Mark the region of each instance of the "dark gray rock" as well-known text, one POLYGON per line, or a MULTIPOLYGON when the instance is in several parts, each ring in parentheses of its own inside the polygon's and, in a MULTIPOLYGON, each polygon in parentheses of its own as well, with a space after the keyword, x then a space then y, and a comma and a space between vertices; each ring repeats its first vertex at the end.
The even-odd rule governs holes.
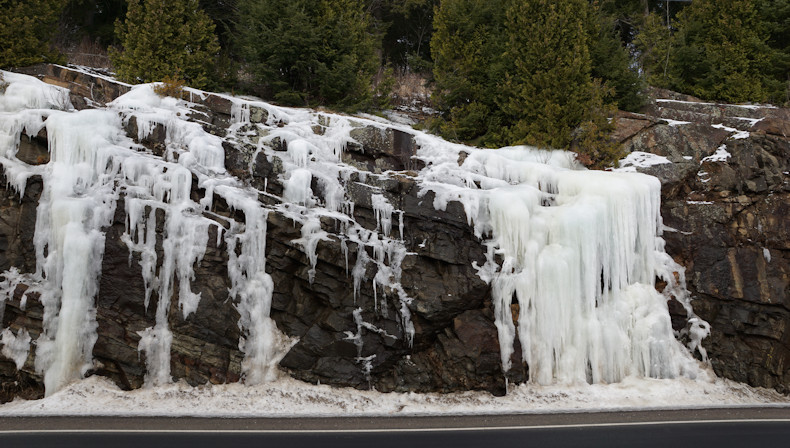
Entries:
POLYGON ((354 128, 349 135, 356 141, 349 144, 343 155, 343 161, 366 171, 374 173, 380 173, 387 171, 420 170, 424 165, 420 160, 415 158, 417 146, 412 135, 397 129, 368 126, 354 128))
MULTIPOLYGON (((675 163, 652 166, 639 170, 657 177, 662 181, 662 214, 665 225, 673 229, 664 234, 667 252, 685 267, 688 287, 694 298, 693 306, 697 314, 711 324, 711 337, 704 342, 715 371, 720 376, 790 393, 790 242, 790 140, 784 132, 788 110, 696 103, 659 102, 647 111, 661 117, 695 122, 689 125, 644 127, 625 142, 627 148, 666 156, 675 163), (718 122, 734 128, 751 130, 750 137, 741 139, 728 138, 729 132, 709 126, 718 122), (702 160, 721 146, 732 156, 723 161, 702 160), (733 125, 736 117, 763 118, 753 126, 733 125)), ((674 311, 677 318, 684 313, 675 306, 674 311)))

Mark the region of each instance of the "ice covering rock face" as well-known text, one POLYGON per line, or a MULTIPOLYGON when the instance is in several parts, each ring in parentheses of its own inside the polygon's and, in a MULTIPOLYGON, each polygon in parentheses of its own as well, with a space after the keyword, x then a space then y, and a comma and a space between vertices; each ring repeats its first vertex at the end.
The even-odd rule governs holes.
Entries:
MULTIPOLYGON (((615 370, 603 373, 530 376, 523 356, 535 357, 536 344, 523 345, 517 336, 530 331, 530 306, 545 306, 520 286, 525 265, 504 250, 504 227, 491 218, 509 205, 490 203, 487 192, 522 183, 543 208, 583 200, 553 177, 555 167, 533 178, 522 178, 517 169, 531 163, 570 167, 563 154, 535 153, 536 160, 520 160, 517 150, 496 161, 488 153, 454 147, 448 152, 424 152, 435 143, 399 128, 362 119, 284 109, 191 91, 190 104, 153 99, 138 87, 110 108, 122 118, 119 155, 116 170, 97 165, 96 172, 118 176, 112 212, 101 227, 104 243, 94 307, 96 334, 92 347, 92 366, 79 374, 105 374, 127 389, 183 378, 191 384, 266 381, 280 367, 293 376, 307 381, 392 391, 447 391, 482 389, 504 394, 507 381, 614 381, 626 373, 667 377, 698 374, 689 355, 678 345, 652 359, 636 351, 604 350, 617 337, 590 326, 573 338, 599 335, 601 346, 583 346, 580 365, 595 360, 595 352, 617 357, 615 370), (505 263, 516 288, 495 281, 505 263), (670 368, 651 371, 668 354, 673 354, 670 368), (422 146, 420 158, 411 157, 422 146)), ((26 336, 35 341, 47 332, 46 305, 33 278, 38 262, 14 251, 0 289, 4 295, 3 344, 9 348, 0 360, 4 397, 42 395, 42 371, 34 346, 17 370, 26 336)), ((631 291, 630 281, 586 282, 592 303, 622 294, 653 304, 642 311, 667 306, 652 288, 651 268, 663 272, 667 292, 685 301, 669 266, 682 277, 682 269, 651 255, 649 263, 626 275, 649 287, 631 291)), ((28 220, 39 203, 43 172, 4 166, 9 217, 28 220)), ((633 234, 640 256, 659 251, 658 183, 637 181, 650 186, 641 220, 645 234, 633 234)), ((2 235, 20 250, 33 236, 30 227, 9 225, 2 235)), ((627 339, 638 328, 672 339, 669 318, 661 318, 624 332, 627 339)), ((61 68, 46 68, 74 92, 78 77, 61 68)), ((689 326, 675 319, 693 340, 706 331, 701 319, 689 326)), ((568 243, 532 235, 541 250, 568 243)), ((548 370, 568 373, 567 357, 548 370)), ((557 347, 580 347, 560 338, 557 347)), ((559 251, 556 260, 571 262, 559 251)), ((113 98, 91 99, 98 105, 113 98)), ((37 141, 46 137, 33 128, 37 141)))
POLYGON ((637 169, 658 177, 662 184, 662 213, 664 224, 676 230, 664 234, 668 253, 685 266, 688 289, 698 299, 693 303, 697 313, 711 324, 711 338, 706 344, 714 370, 718 375, 754 385, 790 392, 790 350, 787 327, 790 320, 790 160, 790 133, 784 131, 790 124, 790 110, 769 107, 711 104, 665 91, 657 91, 658 100, 648 107, 645 115, 625 116, 622 139, 627 149, 665 156, 671 162, 637 169))

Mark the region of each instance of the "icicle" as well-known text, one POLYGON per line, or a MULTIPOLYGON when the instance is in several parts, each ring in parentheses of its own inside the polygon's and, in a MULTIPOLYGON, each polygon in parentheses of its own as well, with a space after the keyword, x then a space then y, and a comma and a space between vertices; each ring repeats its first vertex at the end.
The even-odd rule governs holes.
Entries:
POLYGON ((399 232, 400 240, 404 242, 404 211, 399 211, 399 232))
POLYGON ((375 194, 371 196, 371 201, 377 223, 377 229, 381 229, 382 236, 389 236, 391 231, 392 222, 391 218, 394 208, 384 196, 380 194, 375 194))
POLYGON ((238 101, 233 101, 231 107, 231 123, 236 124, 245 124, 250 122, 250 112, 249 105, 250 104, 238 101))
POLYGON ((495 241, 506 259, 492 283, 497 326, 500 338, 503 369, 509 369, 515 330, 509 313, 513 295, 518 299, 520 312, 518 329, 523 357, 530 367, 530 380, 539 383, 616 382, 629 375, 671 378, 681 375, 694 376, 696 369, 690 355, 681 349, 674 338, 664 297, 652 287, 656 272, 656 233, 660 223, 658 212, 659 184, 654 178, 621 176, 588 172, 559 172, 556 182, 545 182, 540 185, 550 191, 556 188, 557 207, 543 206, 543 191, 530 187, 501 189, 491 195, 488 204, 495 241))
POLYGON ((192 293, 191 282, 194 278, 194 265, 200 262, 208 244, 208 227, 214 223, 198 213, 200 206, 192 201, 190 195, 192 180, 192 173, 182 166, 150 160, 129 158, 123 163, 122 170, 128 186, 126 199, 127 229, 122 239, 131 252, 140 253, 140 264, 145 287, 145 303, 146 309, 154 292, 158 297, 155 326, 139 332, 141 339, 137 348, 145 354, 147 367, 146 384, 151 386, 170 382, 170 348, 172 337, 168 323, 168 312, 175 289, 175 282, 178 282, 178 305, 185 319, 198 308, 201 294, 192 293), (156 248, 157 210, 162 212, 165 230, 162 241, 162 259, 158 260, 156 248))
POLYGON ((474 265, 482 279, 491 284, 503 369, 509 369, 516 330, 521 343, 523 360, 529 365, 530 380, 539 383, 614 382, 628 375, 670 378, 682 375, 693 378, 701 373, 698 364, 674 337, 665 301, 672 296, 687 307, 689 347, 706 357, 700 342, 710 326, 692 313, 681 268, 665 254, 660 233, 660 184, 654 177, 579 170, 572 158, 562 151, 541 151, 524 147, 482 150, 452 145, 427 136, 417 136, 422 158, 429 166, 419 175, 423 183, 420 195, 434 191, 434 208, 444 209, 449 201, 461 201, 477 236, 491 235, 485 265, 474 265), (662 296, 655 290, 654 280, 658 276, 669 283, 662 296), (515 299, 519 305, 518 325, 513 324, 510 308, 515 299), (457 162, 461 150, 468 154, 461 167, 457 162))
POLYGON ((310 285, 313 283, 316 271, 317 257, 316 249, 319 242, 328 240, 328 233, 322 230, 320 220, 317 216, 313 216, 303 223, 301 230, 301 238, 293 240, 294 244, 301 245, 310 263, 310 268, 308 273, 310 285))
POLYGON ((310 155, 311 150, 308 142, 302 139, 296 139, 288 143, 287 151, 294 164, 301 168, 306 168, 310 155))
POLYGON ((346 275, 348 275, 349 271, 348 258, 348 248, 347 244, 346 239, 341 239, 341 252, 342 252, 344 256, 345 268, 346 275))
POLYGON ((354 302, 355 304, 359 293, 362 278, 363 278, 366 272, 368 263, 369 263, 370 259, 364 247, 360 244, 357 245, 357 258, 352 272, 353 282, 353 290, 354 302))
POLYGON ((117 195, 113 179, 119 167, 114 158, 121 153, 114 143, 121 140, 120 117, 107 111, 87 110, 72 114, 58 113, 50 115, 46 123, 52 159, 43 176, 44 188, 38 207, 34 244, 36 249, 37 269, 36 276, 44 281, 41 293, 41 301, 44 306, 43 332, 37 342, 36 370, 44 373, 45 392, 49 396, 69 382, 80 378, 92 365, 92 349, 97 337, 94 302, 97 291, 104 245, 104 235, 100 230, 109 225, 115 210, 117 195))

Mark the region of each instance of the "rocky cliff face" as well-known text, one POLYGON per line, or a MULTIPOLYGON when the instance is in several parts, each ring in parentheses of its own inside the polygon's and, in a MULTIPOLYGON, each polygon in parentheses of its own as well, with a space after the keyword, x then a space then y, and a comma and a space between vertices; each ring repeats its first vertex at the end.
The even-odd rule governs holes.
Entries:
MULTIPOLYGON (((434 209, 432 192, 421 196, 410 169, 419 168, 419 162, 411 158, 416 149, 413 136, 397 130, 358 124, 351 132, 355 141, 346 148, 343 161, 371 173, 365 177, 353 173, 346 193, 354 204, 351 216, 362 229, 382 231, 373 196, 383 197, 396 210, 387 237, 401 240, 408 251, 400 261, 402 290, 413 300, 408 325, 413 326, 413 336, 407 336, 399 292, 380 287, 374 292, 375 262, 359 263, 358 259, 374 260, 378 254, 343 237, 339 231, 350 224, 342 219, 321 218, 320 231, 327 232, 315 249, 316 260, 310 260, 299 240, 303 235, 302 224, 285 213, 268 213, 266 238, 267 270, 273 281, 271 315, 280 330, 295 341, 278 365, 295 377, 306 381, 391 391, 448 391, 483 389, 502 395, 505 385, 488 286, 477 275, 471 263, 484 263, 484 248, 471 229, 460 203, 450 203, 444 212, 434 209), (376 177, 375 173, 396 169, 402 174, 376 177)), ((214 194, 212 208, 203 214, 217 225, 209 227, 209 244, 201 261, 195 264, 191 291, 201 296, 199 308, 185 320, 179 310, 179 290, 170 302, 168 322, 172 335, 170 368, 172 377, 194 384, 236 382, 242 377, 239 312, 229 295, 227 242, 216 233, 245 222, 244 212, 230 206, 222 197, 214 194)), ((140 388, 146 375, 145 354, 137 351, 143 331, 155 325, 158 297, 154 293, 148 306, 139 253, 131 250, 123 239, 129 221, 122 194, 106 237, 96 309, 97 339, 93 349, 94 373, 112 378, 122 389, 140 388)), ((23 274, 36 271, 33 236, 42 180, 35 175, 29 179, 22 198, 5 181, 0 182, 0 271, 16 268, 23 274)), ((227 170, 263 192, 260 201, 274 206, 283 192, 283 163, 276 157, 267 157, 253 146, 230 139, 223 144, 227 170)), ((78 108, 103 103, 128 91, 128 87, 59 67, 47 66, 34 69, 47 82, 71 89, 71 103, 78 108), (101 97, 90 97, 91 83, 102 82, 101 97)), ((42 332, 43 307, 36 292, 28 292, 26 283, 0 282, 8 298, 0 309, 3 328, 18 336, 24 330, 35 341, 42 332)), ((17 396, 31 398, 43 395, 42 378, 35 365, 35 350, 31 350, 19 368, 9 356, 0 356, 0 400, 17 396)), ((190 120, 200 124, 206 131, 224 136, 234 113, 231 101, 211 94, 203 98, 195 97, 190 120)), ((126 122, 127 135, 154 154, 165 154, 167 127, 158 124, 140 139, 135 116, 126 122)), ((31 164, 48 162, 46 131, 34 136, 22 136, 18 157, 31 164)), ((165 218, 163 209, 155 212, 157 258, 161 267, 165 218)), ((268 120, 267 110, 252 108, 249 119, 252 126, 242 132, 253 132, 254 124, 268 120)), ((526 379, 525 368, 516 368, 507 374, 514 382, 526 379)), ((193 178, 192 196, 196 201, 208 194, 193 178)), ((324 133, 330 117, 323 117, 313 132, 324 133)), ((275 139, 271 146, 285 154, 288 145, 275 139)), ((323 190, 314 178, 312 188, 318 194, 323 190)), ((514 354, 514 364, 521 366, 521 360, 514 354)))
MULTIPOLYGON (((506 390, 490 286, 481 280, 472 265, 485 263, 485 250, 459 202, 449 202, 444 210, 435 209, 433 192, 421 193, 413 171, 423 167, 413 156, 418 145, 411 134, 383 126, 352 122, 351 141, 343 153, 343 162, 362 171, 350 173, 345 185, 354 225, 402 242, 405 253, 397 260, 402 291, 376 285, 377 266, 374 248, 349 241, 343 234, 352 223, 343 217, 322 216, 318 229, 304 229, 304 223, 280 207, 266 216, 266 271, 273 279, 271 317, 292 343, 278 364, 292 376, 306 381, 390 391, 451 391, 481 389, 500 395, 506 390), (382 225, 382 199, 394 209, 386 233, 382 225), (304 236, 322 232, 311 260, 304 236), (407 320, 402 293, 409 297, 407 320)), ((790 268, 788 184, 789 157, 786 111, 664 101, 656 103, 645 115, 623 115, 617 135, 629 149, 662 155, 672 162, 638 169, 661 178, 664 223, 673 229, 665 234, 669 254, 685 266, 697 313, 712 324, 712 336, 705 342, 715 370, 723 376, 785 391, 790 384, 786 330, 790 268), (723 146, 731 156, 723 160, 709 158, 723 146), (751 132, 741 140, 729 127, 751 132)), ((176 286, 167 319, 172 336, 170 367, 171 377, 195 384, 235 382, 242 377, 240 312, 230 296, 227 240, 219 235, 245 222, 244 212, 194 178, 190 194, 195 202, 210 196, 212 207, 201 214, 208 220, 208 245, 200 263, 195 263, 191 292, 201 294, 200 306, 185 319, 179 310, 179 290, 176 286)), ((140 256, 123 238, 130 220, 122 193, 112 223, 104 229, 106 237, 96 309, 97 336, 93 349, 94 373, 107 376, 126 389, 141 387, 146 375, 146 354, 137 350, 143 333, 156 324, 157 295, 147 305, 140 256)), ((223 141, 227 172, 261 191, 258 201, 276 207, 285 191, 283 161, 260 152, 255 143, 265 137, 253 124, 276 121, 265 108, 249 107, 249 127, 238 130, 246 138, 223 141)), ((0 271, 34 272, 33 234, 42 187, 41 177, 31 176, 22 196, 0 181, 0 271)), ((23 329, 33 341, 41 334, 44 308, 27 284, 7 281, 0 284, 2 326, 19 338, 23 329)), ((102 104, 128 91, 130 87, 60 67, 49 66, 36 69, 45 80, 69 89, 76 109, 102 104)), ((0 399, 42 396, 43 388, 33 349, 24 357, 0 356, 0 399)), ((192 96, 189 120, 222 137, 239 112, 225 96, 192 96)), ((141 134, 137 118, 126 120, 126 135, 159 157, 167 153, 168 128, 161 123, 141 134)), ((32 165, 48 162, 46 132, 22 137, 17 157, 32 165)), ((154 211, 157 261, 165 258, 162 234, 167 221, 163 210, 154 211)), ((524 382, 528 374, 516 347, 508 377, 511 382, 524 382)), ((331 200, 319 179, 313 178, 310 188, 323 201, 331 200)), ((312 127, 316 135, 328 132, 331 116, 326 114, 312 127)), ((275 152, 288 153, 288 144, 278 138, 266 140, 275 152)))
POLYGON ((774 388, 786 393, 790 390, 790 220, 790 110, 767 107, 712 104, 668 92, 656 91, 659 98, 648 107, 644 115, 623 115, 620 121, 620 137, 629 151, 642 151, 666 157, 669 162, 636 169, 658 177, 662 183, 662 215, 668 230, 664 236, 669 254, 685 267, 688 288, 696 299, 693 303, 697 313, 711 324, 711 335, 706 343, 713 367, 718 375, 753 385, 774 388))

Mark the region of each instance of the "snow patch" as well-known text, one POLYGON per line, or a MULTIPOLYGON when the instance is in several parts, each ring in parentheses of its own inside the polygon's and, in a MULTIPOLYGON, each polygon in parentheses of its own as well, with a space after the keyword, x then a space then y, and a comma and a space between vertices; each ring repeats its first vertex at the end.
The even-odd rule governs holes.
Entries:
MULTIPOLYGON (((708 162, 727 162, 731 158, 731 154, 727 150, 726 145, 722 145, 718 147, 715 153, 702 159, 701 163, 708 162)), ((699 173, 702 174, 702 172, 699 173)))
POLYGON ((613 170, 614 171, 629 172, 636 172, 638 168, 644 168, 657 165, 673 163, 670 160, 663 156, 639 151, 633 151, 623 159, 621 159, 619 163, 620 167, 613 170))
MULTIPOLYGON (((749 138, 751 134, 747 131, 740 131, 734 128, 728 127, 722 124, 715 124, 710 126, 712 127, 725 130, 733 134, 728 137, 735 140, 749 138)), ((755 123, 758 121, 760 120, 756 120, 755 123)))

